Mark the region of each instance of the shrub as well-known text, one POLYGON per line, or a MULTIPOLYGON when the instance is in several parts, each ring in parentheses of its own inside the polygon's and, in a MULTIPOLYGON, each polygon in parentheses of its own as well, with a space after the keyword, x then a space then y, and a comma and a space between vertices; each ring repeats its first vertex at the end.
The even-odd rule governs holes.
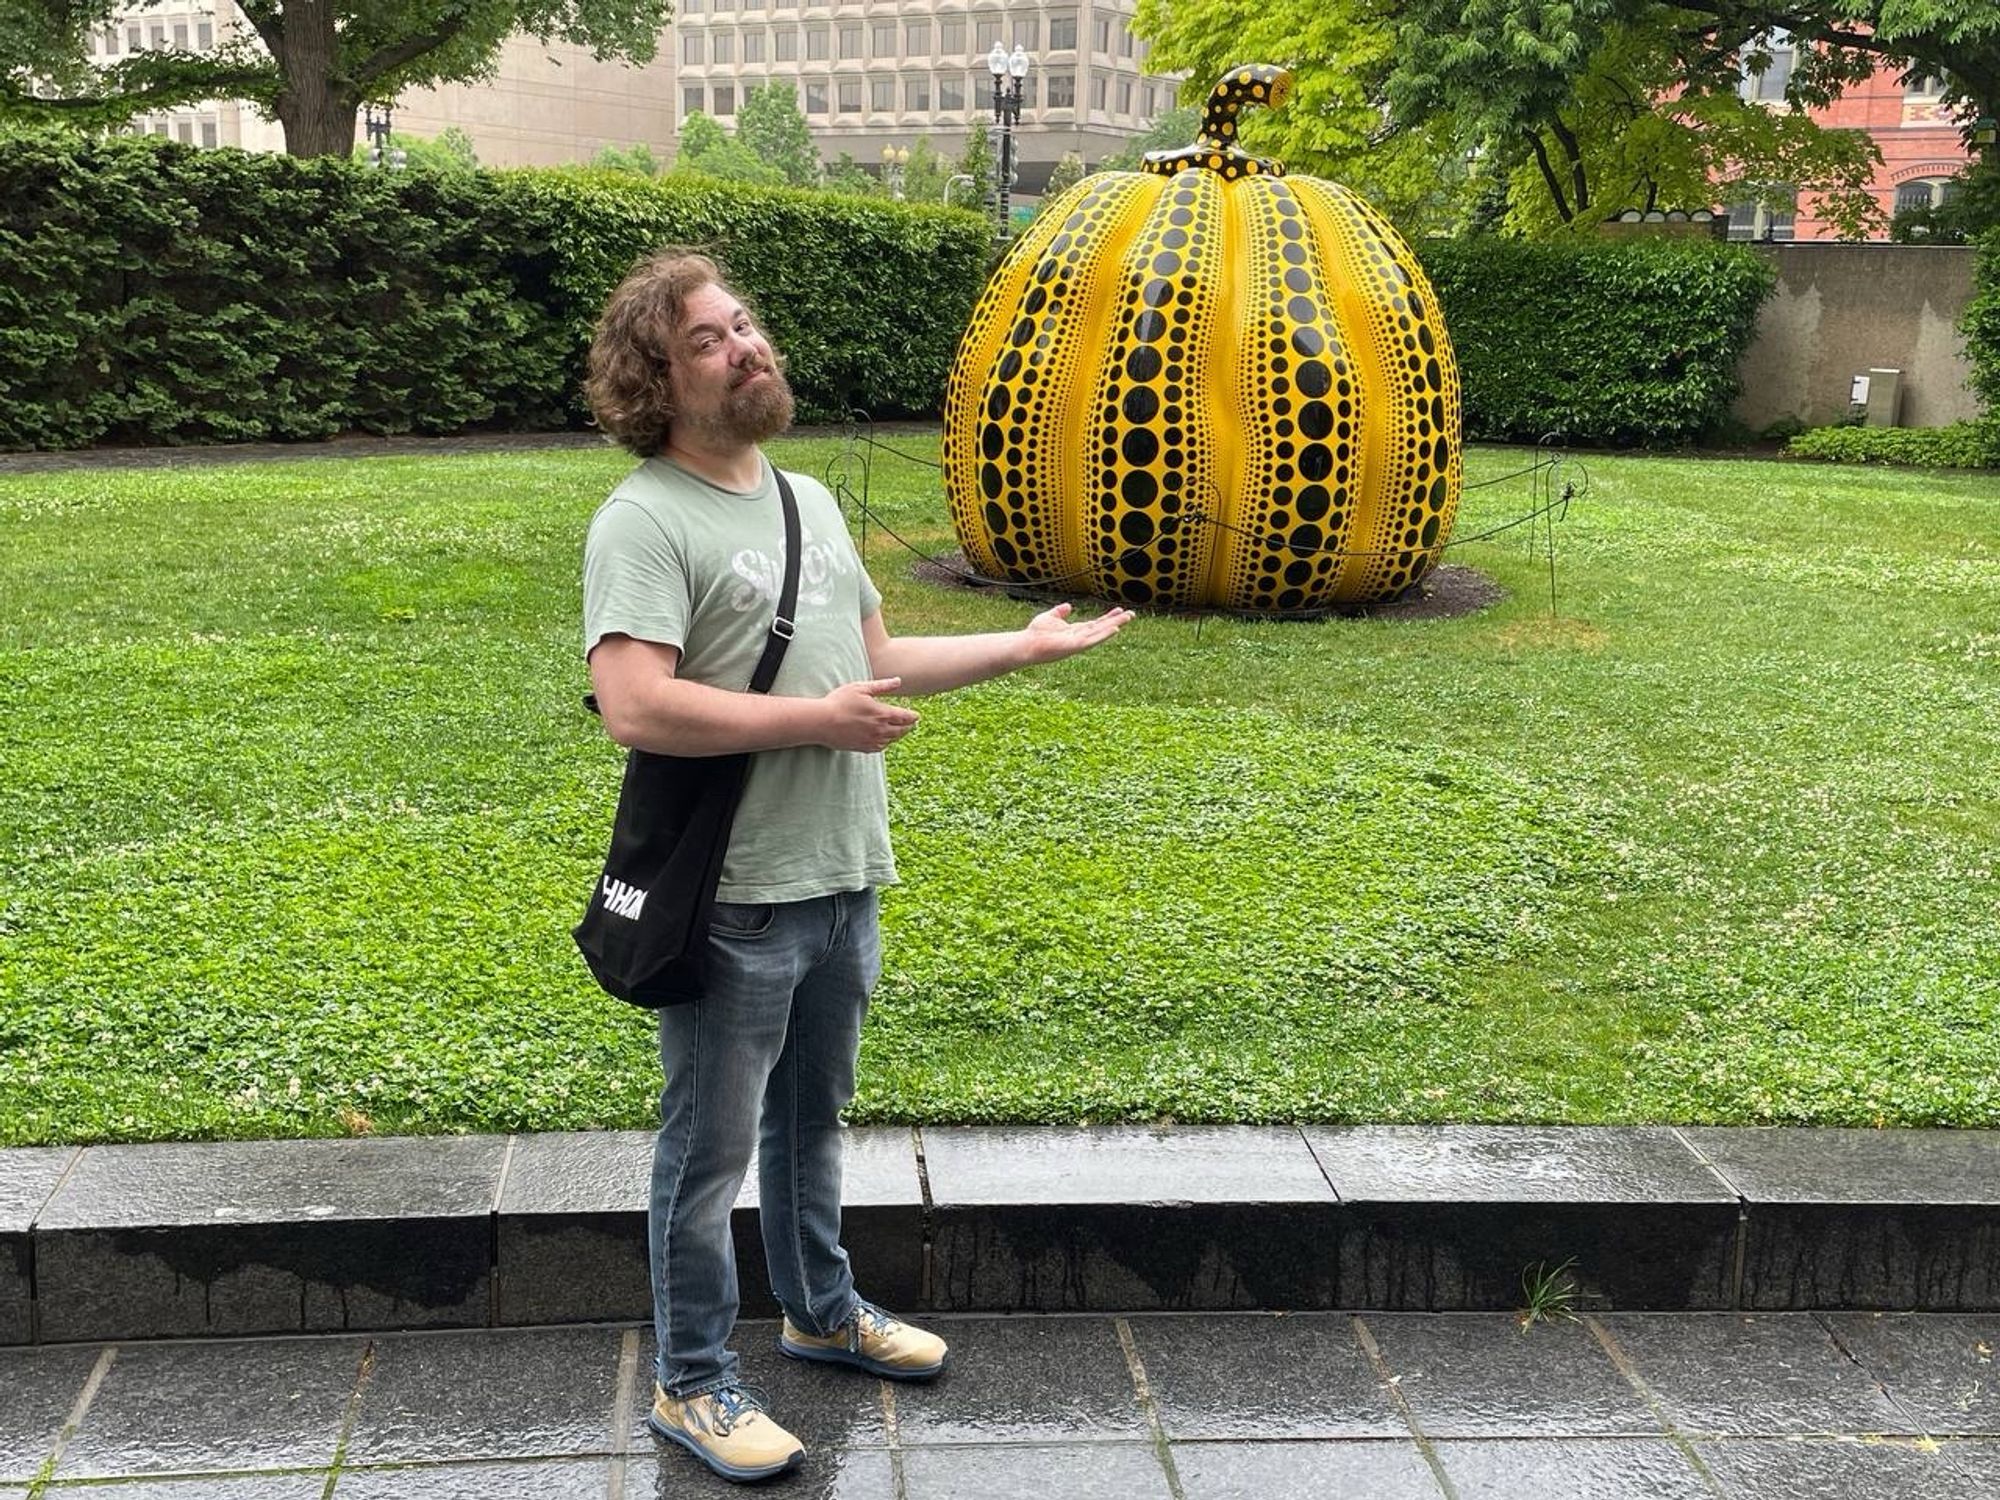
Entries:
POLYGON ((1751 341, 1758 309, 1775 279, 1766 259, 1738 247, 1700 242, 1530 243, 1479 237, 1421 242, 1417 250, 1442 304, 1461 368, 1467 438, 1527 442, 1557 431, 1573 442, 1617 446, 1689 442, 1722 426, 1738 390, 1736 364, 1751 341))
POLYGON ((1970 382, 1988 414, 2000 413, 2000 228, 1980 236, 1974 265, 1973 296, 1960 320, 1959 329, 1965 339, 1965 353, 1972 366, 1970 382))
POLYGON ((91 140, 64 133, 0 137, 0 447, 73 447, 100 441, 175 443, 323 437, 344 430, 444 432, 476 424, 533 429, 579 420, 582 354, 604 294, 635 258, 666 241, 705 243, 721 251, 787 351, 804 418, 834 418, 857 406, 883 416, 936 411, 955 339, 979 287, 988 246, 977 214, 714 183, 656 183, 612 172, 380 172, 345 161, 188 148, 156 138, 91 140))
POLYGON ((2000 468, 2000 419, 1989 417, 1935 428, 1885 428, 1838 425, 1811 429, 1790 439, 1785 449, 1789 456, 1852 463, 1872 463, 1947 468, 2000 468))
POLYGON ((550 170, 503 174, 502 185, 519 231, 546 260, 542 272, 566 314, 572 369, 579 369, 596 316, 610 290, 638 256, 666 242, 702 246, 716 251, 764 320, 786 361, 803 421, 841 420, 857 409, 878 417, 936 414, 953 352, 984 278, 990 231, 984 217, 969 211, 798 189, 756 189, 693 178, 640 179, 627 174, 550 170))

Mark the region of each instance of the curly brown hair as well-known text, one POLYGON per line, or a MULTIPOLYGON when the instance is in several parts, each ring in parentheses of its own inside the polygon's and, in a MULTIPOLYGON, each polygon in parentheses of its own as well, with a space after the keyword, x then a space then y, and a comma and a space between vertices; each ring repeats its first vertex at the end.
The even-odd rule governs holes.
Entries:
POLYGON ((654 457, 664 450, 675 413, 670 376, 669 352, 689 296, 711 282, 730 291, 725 271, 711 255, 683 247, 666 247, 640 260, 614 290, 598 322, 589 353, 584 392, 599 427, 637 457, 654 457))

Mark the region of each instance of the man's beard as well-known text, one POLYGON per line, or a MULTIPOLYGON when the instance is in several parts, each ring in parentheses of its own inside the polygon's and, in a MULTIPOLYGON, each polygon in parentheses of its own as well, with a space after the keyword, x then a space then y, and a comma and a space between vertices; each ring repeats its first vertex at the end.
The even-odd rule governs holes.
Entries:
POLYGON ((726 393, 716 414, 693 417, 693 423, 708 437, 734 443, 756 445, 788 429, 794 414, 794 396, 781 370, 774 364, 759 367, 765 378, 747 378, 726 393))

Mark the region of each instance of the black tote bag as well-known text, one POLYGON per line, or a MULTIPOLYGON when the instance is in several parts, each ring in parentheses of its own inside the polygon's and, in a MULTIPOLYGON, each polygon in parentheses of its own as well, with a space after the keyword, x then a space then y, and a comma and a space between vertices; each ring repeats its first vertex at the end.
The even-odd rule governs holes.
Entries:
MULTIPOLYGON (((573 937, 596 981, 613 997, 651 1009, 699 998, 707 933, 719 877, 751 757, 748 753, 688 758, 632 748, 628 755, 607 858, 573 937)), ((786 477, 775 470, 784 516, 785 571, 781 594, 766 644, 749 685, 750 692, 768 692, 793 634, 800 565, 800 525, 795 498, 786 477)))

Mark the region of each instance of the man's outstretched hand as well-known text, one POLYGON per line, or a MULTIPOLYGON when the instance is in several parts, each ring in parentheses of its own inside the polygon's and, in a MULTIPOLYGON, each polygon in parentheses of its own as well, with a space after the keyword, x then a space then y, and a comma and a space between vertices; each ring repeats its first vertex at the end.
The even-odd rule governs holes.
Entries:
POLYGON ((1073 605, 1065 601, 1035 616, 1021 631, 1027 664, 1038 664, 1067 658, 1092 648, 1113 636, 1134 617, 1134 612, 1123 607, 1115 608, 1096 618, 1080 621, 1070 619, 1073 605))

